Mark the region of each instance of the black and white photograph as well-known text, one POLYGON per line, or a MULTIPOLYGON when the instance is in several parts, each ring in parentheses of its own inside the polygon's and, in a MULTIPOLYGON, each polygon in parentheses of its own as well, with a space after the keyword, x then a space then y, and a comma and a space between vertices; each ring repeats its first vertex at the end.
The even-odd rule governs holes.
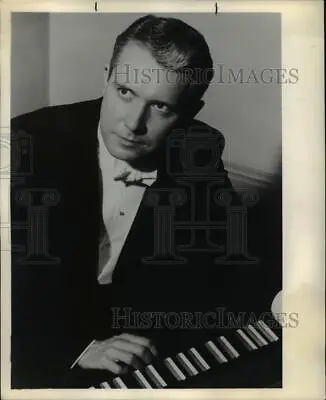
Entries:
POLYGON ((284 385, 284 332, 296 329, 302 321, 297 309, 282 313, 282 292, 284 288, 284 163, 283 148, 284 88, 292 89, 301 79, 299 65, 282 65, 282 13, 254 12, 219 13, 218 4, 210 13, 110 12, 11 12, 10 76, 10 215, 11 267, 10 388, 16 389, 282 389, 284 385))

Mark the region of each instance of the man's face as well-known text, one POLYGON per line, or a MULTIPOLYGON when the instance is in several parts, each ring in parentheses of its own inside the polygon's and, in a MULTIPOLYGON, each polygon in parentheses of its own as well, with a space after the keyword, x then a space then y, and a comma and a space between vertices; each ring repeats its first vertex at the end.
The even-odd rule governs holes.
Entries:
POLYGON ((104 141, 109 152, 115 157, 130 162, 138 161, 143 157, 152 153, 159 147, 178 121, 180 117, 179 109, 181 100, 181 96, 185 89, 184 83, 178 82, 176 73, 164 70, 155 60, 147 48, 135 42, 129 42, 123 49, 119 56, 117 68, 113 70, 105 88, 101 110, 100 125, 104 141))

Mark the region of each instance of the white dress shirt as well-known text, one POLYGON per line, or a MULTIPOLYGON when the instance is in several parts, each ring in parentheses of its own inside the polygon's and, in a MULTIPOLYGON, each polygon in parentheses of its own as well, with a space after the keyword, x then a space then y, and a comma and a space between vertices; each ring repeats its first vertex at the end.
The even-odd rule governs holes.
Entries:
MULTIPOLYGON (((101 131, 99 125, 98 129, 99 151, 99 162, 102 175, 103 189, 102 215, 107 234, 99 245, 99 257, 98 274, 97 279, 100 284, 107 284, 112 283, 112 275, 122 249, 136 215, 147 185, 150 186, 156 181, 157 175, 157 171, 149 172, 142 172, 134 169, 124 161, 117 159, 110 154, 105 145, 103 140, 101 131), (128 181, 137 181, 141 180, 146 186, 141 186, 131 185, 126 186, 124 182, 114 179, 128 175, 128 181)), ((94 339, 82 352, 72 364, 70 368, 74 367, 89 348, 95 341, 94 339)))
POLYGON ((155 182, 157 175, 157 171, 149 172, 142 172, 134 169, 124 161, 117 159, 110 154, 106 147, 99 126, 98 130, 99 150, 99 161, 102 174, 103 190, 103 202, 102 209, 103 219, 107 234, 100 245, 100 260, 98 268, 98 282, 101 284, 107 284, 112 282, 112 275, 120 254, 140 205, 146 187, 131 185, 126 186, 124 182, 114 179, 123 175, 128 175, 128 179, 137 180, 142 179, 147 186, 151 186, 155 182))

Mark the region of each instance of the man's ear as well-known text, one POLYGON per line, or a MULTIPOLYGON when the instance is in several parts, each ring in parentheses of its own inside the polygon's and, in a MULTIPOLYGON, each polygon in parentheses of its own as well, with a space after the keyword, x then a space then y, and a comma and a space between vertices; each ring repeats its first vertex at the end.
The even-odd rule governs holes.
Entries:
POLYGON ((109 65, 107 65, 109 64, 105 65, 104 72, 104 78, 103 76, 104 82, 102 83, 104 83, 102 91, 103 96, 106 88, 106 87, 109 77, 109 65))

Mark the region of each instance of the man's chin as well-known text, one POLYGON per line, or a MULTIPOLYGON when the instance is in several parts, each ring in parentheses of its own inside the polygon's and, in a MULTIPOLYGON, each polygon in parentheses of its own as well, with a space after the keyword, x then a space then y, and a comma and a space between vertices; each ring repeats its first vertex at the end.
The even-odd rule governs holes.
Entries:
POLYGON ((141 155, 138 154, 133 151, 127 149, 117 148, 115 149, 109 150, 112 156, 123 161, 128 162, 134 162, 141 158, 141 155))

